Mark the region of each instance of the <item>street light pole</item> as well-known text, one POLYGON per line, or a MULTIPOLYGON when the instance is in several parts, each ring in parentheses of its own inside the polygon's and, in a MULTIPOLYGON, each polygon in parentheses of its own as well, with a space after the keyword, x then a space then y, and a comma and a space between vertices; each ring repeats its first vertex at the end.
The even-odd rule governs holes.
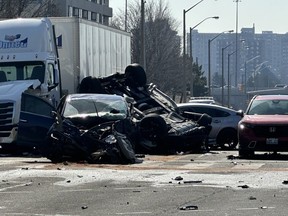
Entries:
POLYGON ((208 17, 204 19, 193 27, 191 28, 190 26, 190 56, 192 60, 191 76, 190 85, 190 96, 193 96, 194 95, 193 88, 194 77, 193 76, 193 56, 192 41, 192 31, 201 24, 205 21, 209 19, 219 19, 219 16, 211 16, 213 17, 208 17))
POLYGON ((236 42, 235 40, 236 46, 236 52, 235 67, 236 68, 235 73, 235 85, 237 88, 238 76, 237 78, 238 74, 237 72, 238 68, 238 50, 237 52, 238 48, 238 10, 239 12, 238 7, 238 3, 242 1, 240 0, 234 0, 235 3, 236 1, 236 42))
POLYGON ((252 61, 260 57, 260 55, 258 55, 254 57, 246 61, 245 60, 244 69, 244 81, 245 79, 244 86, 244 92, 247 93, 247 64, 252 61))
POLYGON ((228 30, 230 31, 224 31, 220 33, 213 38, 208 40, 208 96, 211 96, 212 95, 211 90, 211 42, 216 39, 216 38, 220 36, 226 32, 230 32, 229 33, 233 32, 233 30, 228 30))
POLYGON ((183 9, 183 74, 184 78, 183 93, 183 99, 185 103, 187 99, 187 81, 186 66, 186 19, 185 17, 187 12, 188 12, 199 4, 205 0, 201 0, 195 4, 188 9, 187 10, 183 9))
POLYGON ((231 43, 226 46, 222 48, 222 90, 221 94, 222 102, 222 106, 224 106, 224 53, 225 49, 232 45, 234 43, 231 43))
POLYGON ((191 28, 190 26, 190 50, 191 58, 193 59, 192 44, 192 31, 201 24, 205 21, 209 19, 219 19, 219 16, 210 16, 212 17, 208 17, 204 19, 196 25, 193 27, 191 28))
POLYGON ((144 37, 145 30, 144 26, 145 22, 145 1, 143 0, 141 0, 141 55, 140 62, 142 66, 144 69, 145 71, 146 69, 146 58, 145 53, 146 55, 145 48, 145 35, 144 37))
POLYGON ((228 54, 228 77, 227 75, 228 83, 228 95, 227 106, 229 109, 230 105, 230 56, 231 56, 238 51, 236 50, 233 52, 228 54))

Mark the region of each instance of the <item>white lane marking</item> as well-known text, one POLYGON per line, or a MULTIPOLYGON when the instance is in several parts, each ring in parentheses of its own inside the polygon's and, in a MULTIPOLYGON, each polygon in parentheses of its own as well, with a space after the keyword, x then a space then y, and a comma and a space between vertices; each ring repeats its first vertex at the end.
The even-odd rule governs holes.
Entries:
MULTIPOLYGON (((21 184, 7 187, 0 189, 0 193, 2 193, 8 189, 13 189, 14 188, 26 186, 31 184, 29 183, 23 183, 25 184, 21 184)), ((23 194, 25 192, 24 190, 23 194)), ((12 191, 11 193, 13 193, 12 191)))
POLYGON ((253 210, 269 209, 274 209, 277 207, 264 207, 266 208, 260 207, 255 207, 251 208, 240 208, 236 209, 236 211, 240 211, 253 210))
POLYGON ((122 213, 116 213, 116 215, 133 215, 148 214, 153 214, 153 212, 124 212, 122 213))

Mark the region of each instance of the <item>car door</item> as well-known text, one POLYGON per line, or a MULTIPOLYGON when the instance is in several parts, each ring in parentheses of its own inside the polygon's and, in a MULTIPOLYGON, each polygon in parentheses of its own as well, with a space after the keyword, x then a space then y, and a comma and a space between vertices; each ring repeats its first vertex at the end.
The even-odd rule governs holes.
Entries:
POLYGON ((52 111, 55 111, 55 108, 47 101, 39 97, 25 93, 23 92, 21 100, 21 107, 20 118, 18 128, 17 146, 24 147, 32 148, 30 147, 36 147, 42 143, 43 143, 47 133, 54 121, 54 119, 52 116, 52 111))

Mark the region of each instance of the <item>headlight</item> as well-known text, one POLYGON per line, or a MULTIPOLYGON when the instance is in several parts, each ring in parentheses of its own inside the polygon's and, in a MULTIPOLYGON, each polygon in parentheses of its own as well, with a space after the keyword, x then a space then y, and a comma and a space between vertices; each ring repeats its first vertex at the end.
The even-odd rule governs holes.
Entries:
POLYGON ((239 124, 239 128, 240 130, 249 129, 253 129, 254 127, 254 125, 253 124, 245 123, 244 122, 239 124))

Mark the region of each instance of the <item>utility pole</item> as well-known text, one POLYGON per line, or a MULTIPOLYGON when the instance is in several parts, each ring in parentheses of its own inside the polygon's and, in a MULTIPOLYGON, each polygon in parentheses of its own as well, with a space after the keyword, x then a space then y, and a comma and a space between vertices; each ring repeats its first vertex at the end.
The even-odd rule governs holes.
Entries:
POLYGON ((145 1, 143 0, 141 0, 141 52, 140 50, 141 54, 140 63, 142 66, 145 71, 146 69, 146 59, 145 52, 146 54, 145 49, 145 1))

